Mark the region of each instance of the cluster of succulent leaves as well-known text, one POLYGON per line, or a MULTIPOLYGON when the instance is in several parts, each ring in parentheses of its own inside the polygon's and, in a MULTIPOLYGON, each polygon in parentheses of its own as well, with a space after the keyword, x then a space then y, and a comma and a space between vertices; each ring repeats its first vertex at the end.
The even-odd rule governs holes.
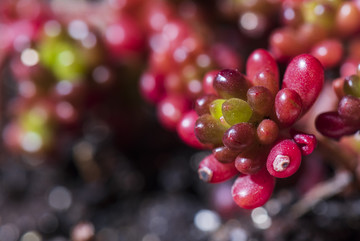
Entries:
POLYGON ((319 61, 311 55, 303 54, 294 58, 287 67, 280 88, 280 78, 277 63, 270 53, 262 49, 258 49, 251 54, 246 63, 246 76, 235 69, 225 69, 212 74, 212 87, 204 90, 208 93, 196 100, 195 109, 199 116, 194 125, 194 134, 202 144, 212 148, 213 153, 201 162, 199 168, 199 177, 205 181, 213 183, 224 181, 240 173, 233 186, 232 191, 233 198, 238 205, 245 208, 253 208, 263 205, 270 197, 275 185, 275 178, 284 178, 293 175, 299 168, 302 155, 308 155, 315 149, 316 139, 314 135, 304 133, 291 129, 295 122, 305 114, 313 104, 322 90, 324 79, 323 67, 319 61))

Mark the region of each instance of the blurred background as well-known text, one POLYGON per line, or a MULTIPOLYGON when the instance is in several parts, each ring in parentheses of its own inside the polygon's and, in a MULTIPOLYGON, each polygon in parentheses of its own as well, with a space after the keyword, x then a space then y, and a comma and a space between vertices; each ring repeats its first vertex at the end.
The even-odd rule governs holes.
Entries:
MULTIPOLYGON (((274 194, 266 205, 252 210, 241 209, 233 202, 230 191, 233 180, 218 184, 208 184, 199 180, 197 172, 198 164, 210 152, 185 145, 178 130, 179 120, 192 109, 194 100, 201 95, 204 75, 209 71, 235 67, 242 71, 247 57, 256 48, 272 48, 283 72, 288 59, 299 51, 291 39, 279 45, 272 43, 274 33, 283 27, 298 26, 295 1, 253 0, 193 0, 82 0, 0 0, 0 114, 1 141, 0 150, 0 241, 180 241, 187 240, 191 241, 330 240, 360 240, 360 197, 358 190, 359 133, 336 142, 319 137, 319 148, 309 157, 304 158, 301 168, 294 177, 278 181, 274 194)), ((356 51, 345 51, 340 54, 339 60, 326 69, 326 78, 330 80, 356 71, 356 51)), ((312 122, 317 113, 333 109, 337 98, 328 84, 313 110, 297 126, 315 132, 312 122)), ((340 38, 339 42, 350 47, 349 41, 354 41, 352 50, 359 50, 359 39, 351 35, 348 39, 340 38)))

